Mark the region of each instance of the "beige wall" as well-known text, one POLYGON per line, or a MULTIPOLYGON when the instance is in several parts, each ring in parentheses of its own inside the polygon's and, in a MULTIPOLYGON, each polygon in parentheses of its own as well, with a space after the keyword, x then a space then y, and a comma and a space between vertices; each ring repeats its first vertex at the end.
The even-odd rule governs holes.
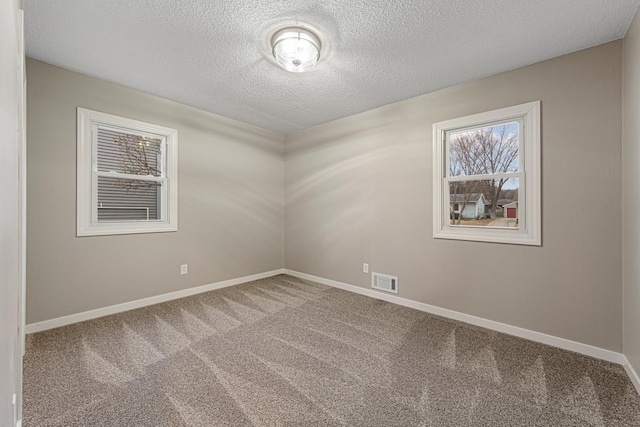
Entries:
POLYGON ((371 277, 361 272, 363 262, 368 262, 371 270, 400 276, 399 296, 612 350, 622 350, 621 156, 622 102, 622 42, 618 41, 502 74, 393 104, 287 136, 284 164, 282 136, 169 101, 32 60, 28 61, 28 165, 28 323, 44 320, 204 284, 282 268, 284 227, 285 268, 369 288, 371 277), (542 100, 543 135, 543 247, 531 247, 432 239, 431 123, 538 99, 542 100), (75 108, 79 106, 177 128, 180 135, 180 227, 177 233, 75 238, 75 108), (179 264, 189 263, 189 276, 179 276, 179 264), (283 213, 283 167, 286 206, 283 213))
POLYGON ((624 79, 623 132, 623 175, 624 179, 623 210, 623 329, 624 334, 623 347, 624 353, 636 372, 640 373, 640 229, 638 212, 640 211, 640 30, 640 15, 636 15, 624 41, 623 72, 624 79))
POLYGON ((369 288, 370 276, 362 273, 362 262, 369 262, 371 271, 398 275, 401 297, 616 351, 622 350, 621 293, 621 107, 622 43, 618 41, 584 51, 372 110, 290 135, 285 139, 285 268, 369 288), (432 126, 434 122, 535 100, 542 100, 543 247, 532 247, 432 239, 432 126))
POLYGON ((282 268, 283 260, 283 136, 276 134, 124 87, 78 74, 33 60, 27 62, 28 96, 28 220, 27 324, 187 288, 282 268), (76 238, 76 110, 78 106, 179 129, 179 232, 169 233, 84 237, 76 238), (181 277, 179 265, 189 264, 189 274, 181 277))

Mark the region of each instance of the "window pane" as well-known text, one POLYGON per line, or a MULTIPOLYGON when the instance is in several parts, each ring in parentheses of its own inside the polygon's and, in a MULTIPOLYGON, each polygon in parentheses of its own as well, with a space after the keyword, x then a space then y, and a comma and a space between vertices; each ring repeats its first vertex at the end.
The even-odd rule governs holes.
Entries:
POLYGON ((446 139, 449 151, 449 176, 474 175, 508 172, 517 172, 519 168, 519 145, 520 127, 518 122, 509 122, 504 124, 461 131, 447 132, 446 139))
POLYGON ((114 171, 127 174, 161 176, 161 145, 162 141, 160 139, 148 138, 137 135, 114 131, 109 129, 98 128, 97 137, 97 161, 98 171, 114 171))
POLYGON ((514 229, 518 229, 520 215, 518 203, 519 183, 519 178, 508 178, 510 179, 478 180, 449 183, 449 192, 450 196, 449 211, 450 226, 487 226, 514 229))
POLYGON ((160 204, 161 200, 160 192, 162 187, 161 183, 138 180, 126 180, 108 177, 98 177, 98 198, 97 203, 98 222, 132 221, 161 220, 160 204))

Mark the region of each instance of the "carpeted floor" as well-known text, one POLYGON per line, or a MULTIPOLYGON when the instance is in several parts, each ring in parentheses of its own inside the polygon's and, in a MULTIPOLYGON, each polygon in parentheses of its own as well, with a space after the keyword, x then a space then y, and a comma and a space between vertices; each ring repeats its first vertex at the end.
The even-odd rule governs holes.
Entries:
POLYGON ((288 276, 282 275, 28 336, 24 378, 24 426, 385 426, 640 426, 640 398, 620 366, 288 276))

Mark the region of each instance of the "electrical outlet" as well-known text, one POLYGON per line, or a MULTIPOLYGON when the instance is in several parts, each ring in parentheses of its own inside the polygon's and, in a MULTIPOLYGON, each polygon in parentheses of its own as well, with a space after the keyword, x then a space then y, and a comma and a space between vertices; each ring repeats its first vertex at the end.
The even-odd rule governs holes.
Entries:
POLYGON ((187 275, 188 273, 188 264, 184 264, 180 266, 180 274, 183 275, 187 275))
POLYGON ((369 264, 367 263, 363 263, 363 273, 369 273, 369 264))

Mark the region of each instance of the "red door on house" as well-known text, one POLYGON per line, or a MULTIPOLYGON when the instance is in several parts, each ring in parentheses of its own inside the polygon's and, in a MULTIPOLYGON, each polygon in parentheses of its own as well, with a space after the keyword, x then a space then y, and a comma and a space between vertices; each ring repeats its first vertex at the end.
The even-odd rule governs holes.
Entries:
POLYGON ((507 208, 507 218, 516 218, 517 216, 517 208, 507 208))

